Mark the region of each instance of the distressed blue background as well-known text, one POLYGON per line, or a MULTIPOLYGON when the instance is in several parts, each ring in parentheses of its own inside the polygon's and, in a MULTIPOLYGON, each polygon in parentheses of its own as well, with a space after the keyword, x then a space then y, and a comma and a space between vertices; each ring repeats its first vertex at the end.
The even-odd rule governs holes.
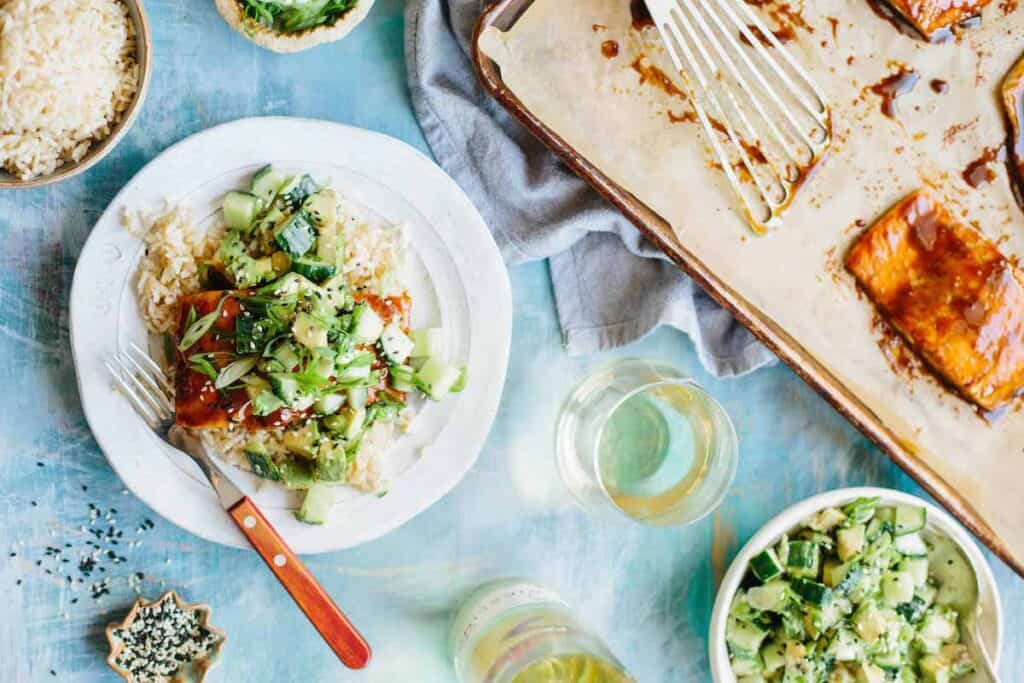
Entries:
MULTIPOLYGON (((863 483, 920 492, 916 486, 787 369, 775 367, 736 381, 714 381, 703 374, 687 338, 667 329, 620 353, 572 360, 563 352, 545 263, 516 268, 511 273, 515 302, 513 354, 499 419, 476 467, 449 497, 390 536, 356 550, 311 558, 309 564, 376 647, 372 668, 355 675, 341 667, 254 554, 212 546, 157 518, 153 529, 137 535, 136 528, 151 512, 123 489, 93 441, 79 406, 68 342, 68 293, 76 257, 96 219, 122 185, 160 150, 189 134, 238 117, 277 114, 330 119, 387 133, 427 150, 411 110, 404 78, 402 0, 379 0, 366 23, 344 42, 293 56, 279 56, 257 49, 226 28, 209 0, 149 0, 155 63, 150 95, 135 127, 112 155, 83 176, 48 189, 0 194, 0 243, 4 244, 0 280, 0 548, 0 667, 5 681, 113 681, 105 666, 102 627, 125 612, 135 596, 127 576, 142 571, 141 591, 152 598, 168 587, 214 606, 214 622, 230 634, 217 681, 352 681, 439 683, 453 679, 444 641, 452 610, 468 589, 492 577, 528 576, 563 593, 590 627, 603 635, 640 681, 709 681, 705 636, 717 580, 738 548, 762 523, 793 501, 830 488, 863 483), (663 357, 692 373, 718 396, 734 418, 742 440, 741 469, 735 485, 718 514, 690 528, 667 531, 597 524, 569 506, 552 465, 553 423, 560 401, 577 380, 615 355, 663 357), (84 590, 72 591, 45 548, 71 542, 73 554, 89 537, 79 528, 89 523, 88 504, 117 509, 117 528, 138 547, 118 546, 125 563, 105 565, 111 592, 96 603, 84 590)), ((992 557, 1007 616, 1003 672, 1009 682, 1024 668, 1024 584, 992 557)))

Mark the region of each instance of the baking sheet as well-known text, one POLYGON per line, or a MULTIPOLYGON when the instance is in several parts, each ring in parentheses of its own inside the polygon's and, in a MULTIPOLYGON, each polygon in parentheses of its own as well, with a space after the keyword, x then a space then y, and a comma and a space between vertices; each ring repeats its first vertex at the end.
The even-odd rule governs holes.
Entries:
POLYGON ((632 29, 628 0, 536 0, 506 34, 489 28, 479 37, 480 48, 500 66, 503 81, 528 109, 583 156, 673 225, 680 242, 760 313, 788 332, 892 431, 919 471, 932 470, 971 504, 977 514, 999 537, 994 544, 1019 568, 1024 565, 1024 518, 1016 502, 1016 489, 1024 470, 1024 414, 1015 406, 992 425, 929 376, 894 372, 880 346, 871 305, 857 294, 851 277, 841 269, 841 258, 853 238, 907 192, 928 185, 1012 256, 1024 252, 1024 217, 1014 200, 1004 165, 990 166, 996 176, 989 185, 974 190, 962 177, 963 169, 1007 137, 996 88, 1024 47, 1024 12, 1012 12, 1010 4, 989 7, 982 26, 963 33, 957 43, 930 45, 905 36, 875 14, 865 0, 822 0, 790 8, 807 23, 794 29, 797 40, 789 45, 827 94, 833 108, 836 138, 830 158, 797 197, 781 230, 763 238, 751 235, 720 172, 711 169, 711 156, 693 122, 676 123, 687 103, 641 79, 632 64, 642 54, 669 74, 672 69, 653 32, 632 29), (898 121, 883 116, 881 99, 866 89, 893 73, 901 63, 922 75, 914 91, 900 99, 898 121), (616 40, 620 53, 611 60, 601 53, 603 42, 616 40), (937 78, 949 84, 943 95, 930 86, 937 78))

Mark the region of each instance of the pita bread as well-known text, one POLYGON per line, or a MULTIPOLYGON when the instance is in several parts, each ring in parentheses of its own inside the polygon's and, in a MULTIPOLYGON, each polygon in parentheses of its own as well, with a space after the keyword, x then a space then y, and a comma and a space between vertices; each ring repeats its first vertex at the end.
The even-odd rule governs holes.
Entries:
POLYGON ((374 0, 357 0, 357 4, 332 25, 319 26, 296 33, 279 33, 258 23, 245 15, 238 0, 215 0, 216 7, 227 23, 245 37, 261 47, 280 53, 286 53, 302 51, 325 43, 337 41, 343 38, 365 18, 374 4, 374 0))

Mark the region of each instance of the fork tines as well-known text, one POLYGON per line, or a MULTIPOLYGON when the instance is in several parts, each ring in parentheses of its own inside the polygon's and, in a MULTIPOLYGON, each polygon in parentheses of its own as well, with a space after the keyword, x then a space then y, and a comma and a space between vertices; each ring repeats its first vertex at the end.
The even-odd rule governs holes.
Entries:
POLYGON ((174 418, 174 389, 164 372, 154 360, 135 344, 130 342, 125 350, 114 353, 109 360, 104 362, 114 379, 118 387, 125 395, 136 411, 152 428, 157 429, 174 418))
POLYGON ((689 98, 720 166, 740 199, 752 227, 758 232, 777 227, 795 192, 832 142, 830 112, 826 99, 804 69, 744 0, 645 0, 666 48, 682 78, 689 98))

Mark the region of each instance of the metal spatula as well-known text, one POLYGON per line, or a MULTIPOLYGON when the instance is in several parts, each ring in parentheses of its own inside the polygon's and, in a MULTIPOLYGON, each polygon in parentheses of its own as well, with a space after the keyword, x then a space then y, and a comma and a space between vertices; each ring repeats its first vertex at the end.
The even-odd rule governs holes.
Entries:
POLYGON ((780 226, 782 213, 833 141, 829 107, 823 94, 790 52, 743 0, 645 0, 668 53, 682 77, 686 92, 718 161, 739 198, 752 228, 759 233, 780 226))

